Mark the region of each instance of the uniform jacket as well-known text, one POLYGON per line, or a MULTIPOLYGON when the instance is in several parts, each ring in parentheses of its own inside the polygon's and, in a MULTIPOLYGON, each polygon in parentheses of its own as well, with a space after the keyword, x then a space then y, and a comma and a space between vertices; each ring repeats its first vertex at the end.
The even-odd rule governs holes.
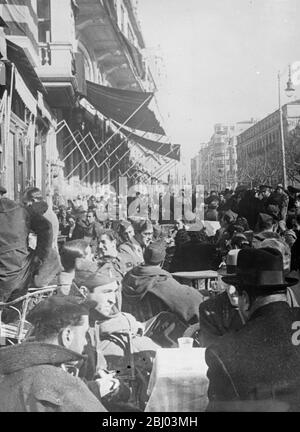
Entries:
POLYGON ((125 253, 126 255, 130 256, 132 264, 132 267, 136 267, 144 262, 143 253, 142 247, 140 245, 134 238, 132 242, 127 242, 123 243, 119 246, 119 250, 121 253, 125 253))
POLYGON ((259 401, 274 400, 286 403, 290 411, 300 411, 300 371, 299 367, 300 357, 300 346, 292 326, 294 321, 300 321, 299 308, 290 308, 286 302, 273 302, 258 309, 254 312, 249 320, 239 331, 224 336, 218 343, 206 349, 206 362, 208 367, 207 375, 210 382, 208 391, 209 403, 208 410, 219 410, 217 403, 222 403, 224 411, 236 401, 259 401))
POLYGON ((82 380, 61 369, 62 364, 82 361, 85 357, 59 346, 35 342, 7 347, 0 349, 0 412, 105 412, 106 410, 101 403, 82 380))

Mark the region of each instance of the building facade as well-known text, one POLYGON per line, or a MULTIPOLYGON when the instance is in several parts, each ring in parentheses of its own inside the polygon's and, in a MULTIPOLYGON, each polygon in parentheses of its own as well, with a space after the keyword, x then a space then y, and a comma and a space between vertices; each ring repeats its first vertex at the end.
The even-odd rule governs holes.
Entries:
POLYGON ((204 185, 204 189, 208 191, 213 190, 223 190, 226 188, 235 188, 237 183, 237 155, 236 151, 237 135, 252 125, 255 120, 251 120, 230 125, 218 123, 214 127, 214 133, 208 143, 202 143, 197 154, 191 161, 192 177, 192 184, 204 185))
MULTIPOLYGON (((279 109, 238 135, 237 140, 237 151, 238 179, 239 183, 247 184, 252 187, 264 183, 275 185, 283 182, 280 123, 280 118, 279 109)), ((288 180, 292 183, 292 173, 295 160, 299 155, 297 148, 292 148, 290 138, 291 134, 299 124, 300 116, 300 101, 296 101, 282 106, 283 120, 283 130, 285 142, 288 180)))
MULTIPOLYGON (((8 190, 9 198, 19 199, 26 186, 33 185, 40 187, 45 195, 57 196, 59 202, 71 199, 79 194, 89 195, 99 193, 104 184, 117 187, 119 176, 126 176, 130 185, 142 180, 150 182, 153 178, 166 183, 169 175, 162 172, 167 159, 157 151, 147 150, 138 144, 131 133, 126 133, 118 124, 88 101, 88 86, 95 85, 104 90, 109 89, 132 92, 136 95, 143 95, 147 92, 154 92, 156 88, 150 69, 143 55, 145 45, 137 17, 137 3, 130 0, 23 0, 0 0, 0 39, 1 64, 5 69, 5 82, 0 81, 1 110, 0 181, 8 190)), ((154 106, 153 117, 157 115, 154 106)))

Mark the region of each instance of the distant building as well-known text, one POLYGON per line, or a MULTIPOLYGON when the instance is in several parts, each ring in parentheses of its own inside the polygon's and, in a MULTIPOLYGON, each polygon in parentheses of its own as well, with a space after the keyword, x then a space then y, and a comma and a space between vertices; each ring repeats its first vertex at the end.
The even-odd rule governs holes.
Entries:
MULTIPOLYGON (((283 182, 282 170, 281 141, 279 109, 277 110, 260 121, 237 136, 237 152, 238 182, 254 186, 263 183, 268 183, 273 185, 283 182)), ((288 151, 288 139, 289 135, 298 125, 300 118, 300 100, 282 106, 283 118, 283 129, 286 145, 286 154, 288 151)), ((287 159, 287 165, 290 160, 287 159)))
POLYGON ((63 201, 81 195, 97 194, 105 184, 117 188, 119 176, 127 177, 129 186, 142 180, 150 182, 153 176, 159 182, 168 182, 168 172, 164 172, 163 168, 169 160, 170 146, 157 117, 155 106, 149 109, 146 126, 143 116, 130 128, 140 136, 120 129, 119 124, 128 126, 126 120, 135 116, 144 104, 144 99, 151 97, 156 88, 149 66, 143 54, 145 46, 137 15, 137 0, 6 0, 0 3, 0 182, 7 188, 9 198, 19 199, 26 186, 34 185, 41 188, 44 195, 56 196, 63 201), (100 107, 88 100, 88 91, 92 85, 95 89, 95 99, 100 107), (132 107, 129 102, 136 97, 137 103, 132 107), (151 138, 157 140, 156 147, 152 147, 151 138), (117 112, 122 120, 116 120, 113 115, 117 112))
POLYGON ((203 184, 206 191, 214 190, 223 190, 226 188, 235 188, 237 183, 237 156, 236 152, 237 134, 253 125, 254 120, 240 122, 230 125, 217 123, 214 127, 214 133, 208 143, 201 144, 199 152, 192 160, 191 168, 192 170, 192 184, 203 184))

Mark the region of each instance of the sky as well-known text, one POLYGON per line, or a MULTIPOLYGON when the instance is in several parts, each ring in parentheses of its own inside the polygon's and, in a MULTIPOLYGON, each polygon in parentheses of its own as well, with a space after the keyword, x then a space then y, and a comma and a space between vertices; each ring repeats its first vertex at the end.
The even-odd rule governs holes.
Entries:
MULTIPOLYGON (((146 54, 151 57, 156 56, 163 66, 161 79, 157 80, 159 87, 156 96, 167 133, 171 138, 173 143, 181 144, 183 153, 188 157, 193 156, 199 148, 200 143, 209 141, 215 123, 235 122, 262 118, 278 108, 277 74, 280 69, 282 76, 282 87, 285 88, 288 77, 288 65, 296 61, 300 61, 300 0, 138 0, 138 13, 142 31, 147 47, 146 54)), ((283 103, 289 101, 285 95, 281 98, 283 103)), ((300 97, 300 89, 297 87, 295 95, 300 97)))

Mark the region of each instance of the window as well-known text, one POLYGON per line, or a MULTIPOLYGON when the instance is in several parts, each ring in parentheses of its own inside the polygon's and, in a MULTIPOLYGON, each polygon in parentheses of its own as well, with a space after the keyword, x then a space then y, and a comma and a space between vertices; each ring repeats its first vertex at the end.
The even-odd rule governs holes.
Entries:
POLYGON ((51 41, 51 19, 50 0, 37 0, 37 5, 38 27, 38 38, 39 42, 44 43, 52 42, 51 41))

